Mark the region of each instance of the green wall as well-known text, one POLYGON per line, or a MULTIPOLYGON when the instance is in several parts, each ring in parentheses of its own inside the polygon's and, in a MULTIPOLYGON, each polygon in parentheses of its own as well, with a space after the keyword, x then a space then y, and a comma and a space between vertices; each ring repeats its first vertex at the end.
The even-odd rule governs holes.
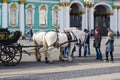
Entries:
POLYGON ((2 6, 0 2, 0 29, 2 26, 2 6))
MULTIPOLYGON (((53 26, 52 25, 52 8, 53 6, 59 4, 57 3, 45 3, 41 2, 43 3, 37 2, 26 2, 25 5, 25 11, 26 9, 26 5, 31 4, 33 4, 35 6, 34 11, 35 11, 34 18, 34 23, 33 27, 32 25, 33 29, 39 29, 37 30, 42 29, 52 29, 55 27, 53 26), (48 9, 47 18, 47 25, 45 26, 40 26, 39 23, 39 6, 42 5, 43 4, 47 5, 48 9)), ((25 23, 25 27, 26 29, 29 28, 26 24, 26 21, 25 23)), ((25 16, 26 18, 26 14, 25 12, 25 16)))

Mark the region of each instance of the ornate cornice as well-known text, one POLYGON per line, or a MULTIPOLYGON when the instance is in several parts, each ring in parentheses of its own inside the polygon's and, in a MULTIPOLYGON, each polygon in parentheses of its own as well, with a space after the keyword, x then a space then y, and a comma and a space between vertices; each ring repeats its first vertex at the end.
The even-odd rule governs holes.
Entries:
POLYGON ((7 3, 9 1, 7 0, 2 0, 2 3, 7 3))
POLYGON ((64 3, 66 7, 70 6, 70 2, 66 2, 64 3))
POLYGON ((84 6, 89 8, 94 7, 94 4, 85 4, 84 6))
POLYGON ((24 4, 25 2, 25 0, 20 0, 20 4, 24 4))
POLYGON ((113 13, 108 13, 107 15, 109 16, 113 16, 113 13))
POLYGON ((70 6, 70 2, 66 2, 62 3, 59 3, 59 6, 66 7, 70 6))
POLYGON ((12 8, 17 8, 17 5, 15 4, 13 4, 9 7, 12 8))
POLYGON ((79 11, 81 12, 75 12, 77 13, 71 12, 69 13, 72 15, 78 15, 85 14, 85 12, 83 11, 79 11))
POLYGON ((113 16, 113 13, 107 13, 105 14, 93 14, 96 16, 113 16))
POLYGON ((60 1, 59 6, 65 7, 63 6, 65 6, 63 2, 62 4, 60 1))
POLYGON ((120 9, 120 6, 113 6, 113 9, 120 9))

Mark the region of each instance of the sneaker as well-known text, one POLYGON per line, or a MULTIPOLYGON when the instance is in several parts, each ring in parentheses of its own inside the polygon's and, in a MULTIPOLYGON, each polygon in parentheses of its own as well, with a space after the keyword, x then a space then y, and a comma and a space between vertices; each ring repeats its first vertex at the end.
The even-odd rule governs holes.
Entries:
POLYGON ((108 60, 104 60, 105 64, 106 63, 110 62, 108 60))

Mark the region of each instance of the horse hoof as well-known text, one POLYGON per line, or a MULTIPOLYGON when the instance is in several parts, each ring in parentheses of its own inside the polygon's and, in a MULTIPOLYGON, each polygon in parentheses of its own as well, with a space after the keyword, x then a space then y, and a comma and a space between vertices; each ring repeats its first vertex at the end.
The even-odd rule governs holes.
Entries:
POLYGON ((41 60, 42 59, 38 59, 37 62, 40 62, 41 60))
POLYGON ((73 60, 71 58, 67 60, 70 62, 73 60))
POLYGON ((60 62, 61 61, 65 61, 61 58, 63 57, 59 57, 60 62))

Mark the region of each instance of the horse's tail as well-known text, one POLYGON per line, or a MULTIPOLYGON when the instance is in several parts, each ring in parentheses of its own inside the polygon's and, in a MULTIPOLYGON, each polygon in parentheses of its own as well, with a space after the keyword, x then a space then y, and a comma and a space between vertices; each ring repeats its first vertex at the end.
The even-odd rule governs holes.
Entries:
POLYGON ((34 52, 36 60, 37 61, 41 61, 41 54, 39 52, 39 48, 37 47, 38 45, 37 41, 35 39, 33 40, 34 44, 35 48, 34 46, 35 54, 34 52))
POLYGON ((44 53, 45 57, 47 57, 48 53, 48 47, 47 42, 44 36, 43 43, 43 47, 44 51, 45 55, 44 53))

